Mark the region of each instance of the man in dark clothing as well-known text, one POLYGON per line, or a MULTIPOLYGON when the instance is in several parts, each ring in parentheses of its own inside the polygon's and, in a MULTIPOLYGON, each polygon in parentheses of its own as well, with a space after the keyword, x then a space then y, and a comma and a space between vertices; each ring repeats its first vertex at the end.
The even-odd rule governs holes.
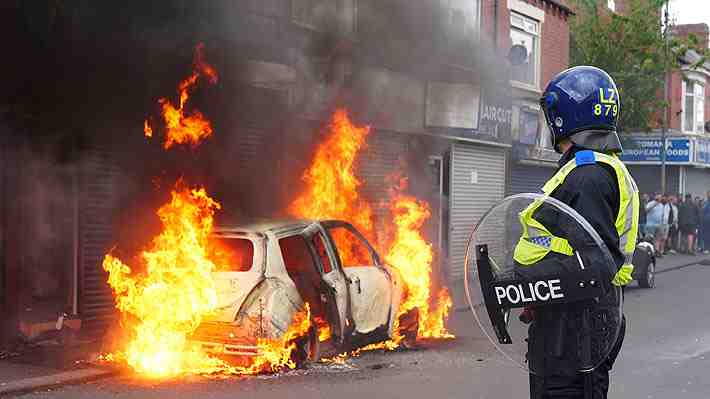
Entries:
POLYGON ((685 244, 681 249, 681 251, 691 255, 695 255, 694 247, 695 235, 698 228, 699 220, 699 211, 693 201, 691 194, 686 194, 685 199, 678 207, 678 214, 679 228, 682 236, 685 240, 685 244))
POLYGON ((649 200, 649 195, 645 192, 640 199, 639 218, 639 237, 645 237, 646 233, 646 205, 649 200))

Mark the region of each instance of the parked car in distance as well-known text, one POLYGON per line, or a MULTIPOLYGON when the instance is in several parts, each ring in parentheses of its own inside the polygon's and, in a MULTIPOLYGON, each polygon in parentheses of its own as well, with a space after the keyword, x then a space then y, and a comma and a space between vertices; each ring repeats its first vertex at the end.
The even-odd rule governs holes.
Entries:
POLYGON ((633 257, 634 272, 633 272, 632 276, 638 283, 641 288, 655 288, 656 259, 655 250, 653 243, 653 239, 650 237, 643 237, 638 241, 633 257))

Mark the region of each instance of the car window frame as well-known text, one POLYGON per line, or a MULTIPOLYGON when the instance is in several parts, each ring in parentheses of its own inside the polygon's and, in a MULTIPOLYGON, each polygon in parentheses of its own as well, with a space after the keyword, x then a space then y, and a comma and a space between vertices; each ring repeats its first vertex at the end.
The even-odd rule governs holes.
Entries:
POLYGON ((339 228, 344 228, 348 230, 364 243, 369 252, 374 264, 370 266, 383 267, 380 256, 367 239, 351 224, 347 222, 334 220, 321 221, 321 225, 336 254, 335 253, 339 266, 344 269, 340 255, 334 239, 330 233, 330 229, 339 228))

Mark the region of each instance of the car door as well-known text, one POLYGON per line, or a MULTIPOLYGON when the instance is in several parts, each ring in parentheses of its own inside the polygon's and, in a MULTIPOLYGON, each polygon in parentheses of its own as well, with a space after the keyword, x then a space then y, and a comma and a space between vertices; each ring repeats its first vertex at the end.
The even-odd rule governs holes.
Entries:
POLYGON ((317 223, 305 229, 303 233, 316 260, 323 281, 321 292, 323 301, 328 312, 328 321, 331 326, 334 342, 338 345, 342 345, 351 328, 349 312, 350 304, 347 281, 345 275, 337 265, 337 256, 329 242, 325 233, 317 223))
POLYGON ((330 221, 323 223, 330 239, 337 252, 339 265, 344 272, 350 286, 349 291, 352 317, 355 323, 355 328, 358 333, 363 334, 369 333, 380 327, 386 326, 390 318, 392 304, 393 290, 391 279, 387 271, 380 267, 379 257, 367 240, 351 225, 344 222, 330 221))

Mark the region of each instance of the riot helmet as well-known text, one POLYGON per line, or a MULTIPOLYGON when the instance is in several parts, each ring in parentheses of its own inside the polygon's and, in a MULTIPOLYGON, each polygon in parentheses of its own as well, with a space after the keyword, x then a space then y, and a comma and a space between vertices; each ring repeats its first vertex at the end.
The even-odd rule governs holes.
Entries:
POLYGON ((587 149, 607 153, 614 153, 621 152, 622 148, 617 132, 617 126, 621 110, 619 92, 612 78, 604 71, 598 68, 590 66, 578 66, 566 70, 560 73, 549 82, 540 100, 541 106, 552 137, 552 142, 556 151, 560 153, 559 144, 561 140, 567 138, 578 146, 587 149))

